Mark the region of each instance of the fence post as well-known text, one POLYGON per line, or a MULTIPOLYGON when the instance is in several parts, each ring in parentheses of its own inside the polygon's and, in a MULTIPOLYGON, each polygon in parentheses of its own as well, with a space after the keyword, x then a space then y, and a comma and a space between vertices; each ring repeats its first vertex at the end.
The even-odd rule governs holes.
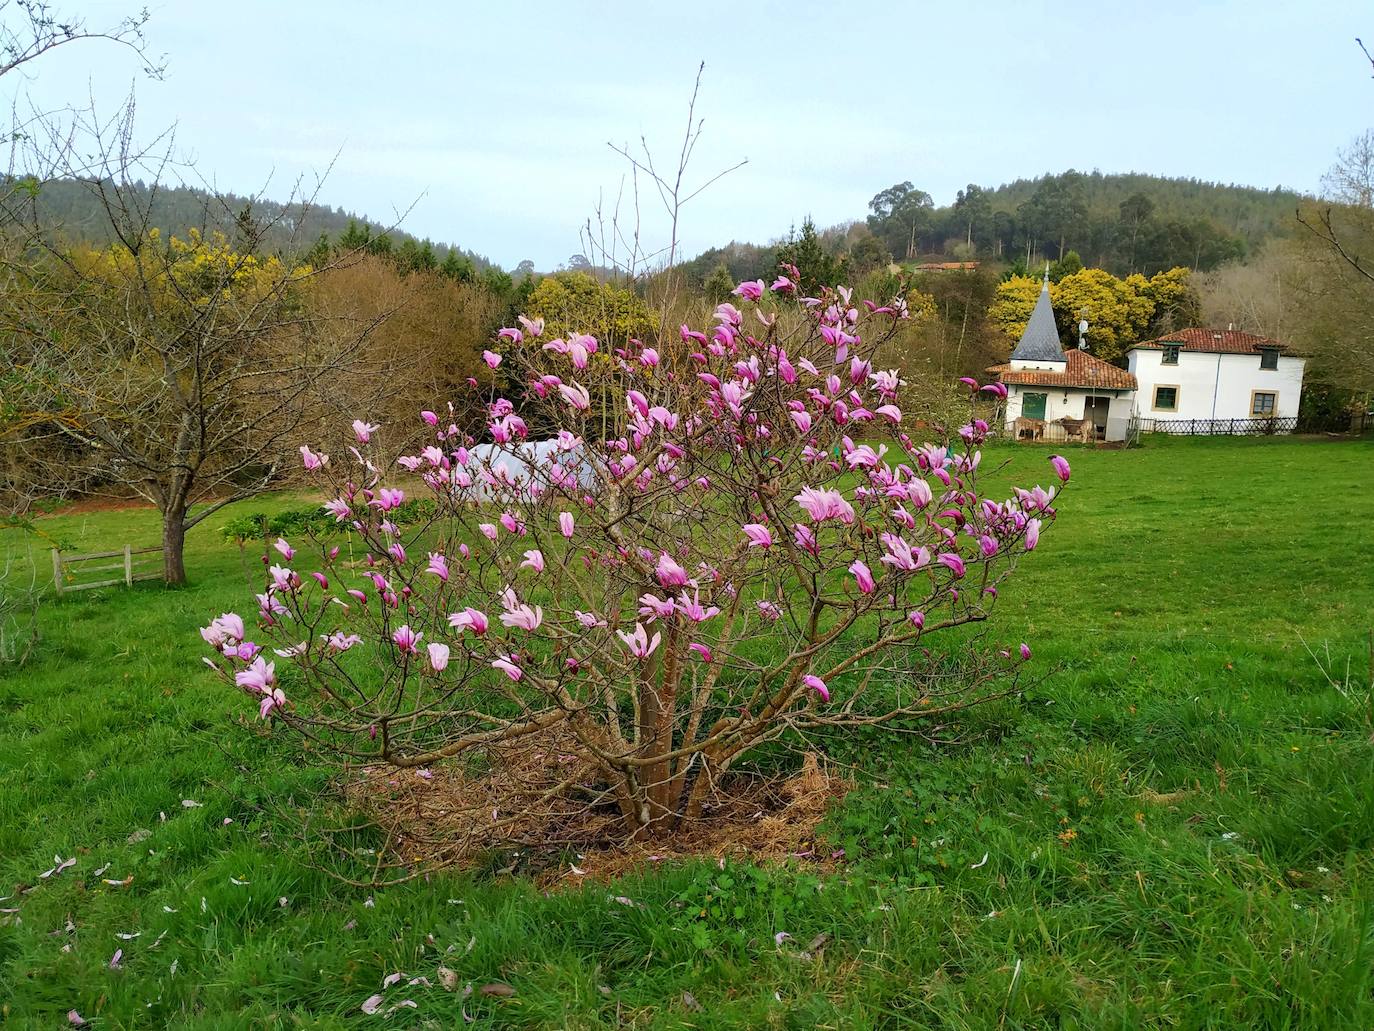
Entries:
POLYGON ((1228 435, 1236 435, 1235 428, 1235 418, 1230 419, 1230 427, 1228 435))
POLYGON ((127 544, 124 547, 124 570, 126 587, 132 587, 133 582, 131 545, 127 544))
POLYGON ((52 554, 55 589, 58 595, 62 594, 64 589, 63 584, 62 563, 60 552, 57 548, 52 548, 52 554))

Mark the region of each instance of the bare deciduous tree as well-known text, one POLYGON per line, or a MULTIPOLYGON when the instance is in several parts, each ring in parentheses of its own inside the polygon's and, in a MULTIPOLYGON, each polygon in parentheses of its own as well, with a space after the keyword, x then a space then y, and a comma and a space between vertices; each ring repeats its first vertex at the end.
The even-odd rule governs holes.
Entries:
POLYGON ((298 186, 289 205, 228 211, 218 194, 208 193, 202 228, 179 238, 164 234, 153 220, 158 187, 138 189, 136 179, 163 184, 180 173, 169 136, 152 150, 136 146, 131 101, 118 117, 104 122, 88 111, 69 136, 34 134, 25 153, 46 175, 78 183, 97 199, 109 246, 73 244, 44 219, 42 180, 31 179, 3 199, 5 231, 0 271, 6 302, 0 309, 0 385, 6 398, 0 412, 0 436, 19 457, 28 492, 62 495, 74 489, 144 497, 162 514, 166 582, 185 582, 183 548, 186 531, 223 505, 263 489, 271 480, 295 430, 325 402, 327 385, 352 359, 382 313, 367 321, 333 314, 311 302, 320 270, 265 253, 268 234, 302 224, 312 198, 298 186), (232 224, 232 238, 213 227, 232 224))

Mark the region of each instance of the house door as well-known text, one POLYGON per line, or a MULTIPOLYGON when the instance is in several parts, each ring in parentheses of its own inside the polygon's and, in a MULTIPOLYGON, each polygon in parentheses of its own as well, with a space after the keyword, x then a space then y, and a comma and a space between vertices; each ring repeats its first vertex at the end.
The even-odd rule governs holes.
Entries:
POLYGON ((1026 393, 1023 395, 1022 414, 1026 418, 1044 419, 1046 414, 1047 398, 1047 393, 1026 393))
POLYGON ((1095 397, 1091 396, 1085 399, 1084 412, 1084 418, 1092 421, 1099 439, 1105 439, 1110 401, 1109 397, 1095 397))

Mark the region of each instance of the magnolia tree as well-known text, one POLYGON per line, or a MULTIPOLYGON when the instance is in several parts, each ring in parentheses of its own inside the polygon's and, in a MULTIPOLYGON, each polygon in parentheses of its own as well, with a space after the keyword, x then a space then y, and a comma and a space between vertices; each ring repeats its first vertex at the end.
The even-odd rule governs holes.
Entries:
MULTIPOLYGON (((706 328, 611 350, 586 334, 548 340, 540 321, 521 319, 485 357, 525 387, 519 400, 491 396, 483 439, 464 436, 449 413, 423 412, 423 440, 391 467, 381 467, 378 448, 394 430, 356 421, 357 447, 331 457, 302 447, 303 462, 327 487, 342 539, 279 541, 253 623, 227 613, 202 630, 220 675, 250 696, 259 712, 344 758, 418 771, 459 756, 527 791, 519 805, 484 810, 484 835, 542 808, 609 812, 624 833, 647 839, 704 816, 725 772, 751 749, 785 734, 880 723, 907 728, 1012 689, 1030 649, 988 649, 978 660, 953 663, 931 651, 931 635, 988 618, 1001 582, 1054 518, 1055 488, 1029 487, 997 500, 979 492, 980 447, 989 427, 975 418, 945 440, 918 443, 902 431, 898 372, 874 369, 870 357, 908 316, 903 302, 852 304, 848 289, 798 298, 792 269, 773 284, 743 283, 706 328), (558 428, 546 441, 530 440, 531 424, 558 428), (519 748, 521 771, 502 769, 519 748)), ((1067 482, 1069 465, 1056 455, 1052 472, 1067 482)))

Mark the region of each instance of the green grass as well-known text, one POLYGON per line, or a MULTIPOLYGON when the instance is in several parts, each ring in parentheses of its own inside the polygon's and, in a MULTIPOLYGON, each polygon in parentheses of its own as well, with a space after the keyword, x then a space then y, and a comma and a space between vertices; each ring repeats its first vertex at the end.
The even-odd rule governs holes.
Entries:
MULTIPOLYGON (((186 559, 194 584, 178 592, 151 585, 70 596, 43 609, 44 640, 32 665, 0 676, 0 892, 19 913, 0 917, 0 1024, 56 1028, 72 1006, 103 1028, 348 1027, 1352 1027, 1374 1027, 1374 755, 1367 709, 1329 687, 1302 642, 1362 664, 1364 636, 1374 619, 1374 443, 1291 440, 1155 441, 1137 452, 1073 452, 1075 475, 1059 521, 1001 599, 998 636, 1031 642, 1044 678, 1022 702, 982 710, 959 726, 964 744, 938 751, 917 742, 871 735, 834 744, 838 758, 860 762, 870 779, 828 821, 828 839, 848 857, 839 872, 689 862, 546 897, 525 880, 453 874, 370 894, 311 869, 293 840, 302 822, 264 815, 264 802, 286 800, 309 812, 326 786, 298 762, 295 742, 256 732, 241 700, 200 669, 199 624, 249 597, 248 565, 218 537, 219 516, 192 533, 186 559), (413 997, 419 1008, 366 1018, 358 1007, 396 969, 437 983, 387 991, 388 1004, 413 997), (511 984, 514 997, 462 996, 461 985, 511 984), (77 867, 40 882, 55 853, 78 856, 77 867), (459 993, 437 987, 439 964, 458 972, 459 993), (819 934, 830 937, 809 961, 797 955, 819 934)), ((51 517, 43 527, 75 548, 155 541, 155 520, 140 510, 51 517)), ((1043 449, 996 450, 1015 481, 1050 479, 1043 449)), ((254 501, 254 511, 300 503, 299 497, 254 501)))

